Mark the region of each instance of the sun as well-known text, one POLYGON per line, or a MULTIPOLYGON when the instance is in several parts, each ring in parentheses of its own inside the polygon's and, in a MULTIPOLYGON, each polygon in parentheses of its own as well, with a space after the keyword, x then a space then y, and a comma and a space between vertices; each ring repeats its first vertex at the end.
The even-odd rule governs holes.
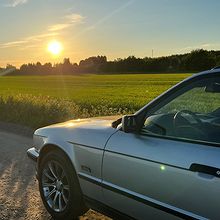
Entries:
POLYGON ((51 54, 56 56, 60 54, 63 49, 62 44, 60 42, 56 41, 52 41, 48 43, 48 45, 47 49, 51 54))

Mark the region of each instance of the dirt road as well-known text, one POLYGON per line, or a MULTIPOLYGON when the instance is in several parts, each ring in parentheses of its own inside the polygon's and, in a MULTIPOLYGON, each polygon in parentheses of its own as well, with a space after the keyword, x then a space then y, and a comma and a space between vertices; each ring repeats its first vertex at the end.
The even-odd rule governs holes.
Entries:
MULTIPOLYGON (((27 220, 36 219, 41 220, 52 219, 46 211, 42 204, 38 190, 38 186, 37 181, 35 177, 35 165, 26 155, 26 151, 32 144, 32 140, 30 137, 17 134, 0 130, 0 220, 13 219, 29 219, 27 220)), ((93 220, 97 219, 99 220, 103 219, 107 220, 108 218, 98 213, 94 212, 91 209, 86 215, 80 218, 80 220, 93 220)))

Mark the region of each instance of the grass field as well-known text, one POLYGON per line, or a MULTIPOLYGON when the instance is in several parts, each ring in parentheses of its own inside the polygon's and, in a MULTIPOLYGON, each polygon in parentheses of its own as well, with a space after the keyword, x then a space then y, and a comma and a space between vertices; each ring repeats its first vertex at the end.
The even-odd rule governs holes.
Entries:
POLYGON ((191 74, 120 74, 122 75, 93 75, 71 76, 9 76, 0 77, 0 120, 23 124, 34 128, 72 118, 86 117, 102 115, 123 114, 134 112, 167 89, 191 74))

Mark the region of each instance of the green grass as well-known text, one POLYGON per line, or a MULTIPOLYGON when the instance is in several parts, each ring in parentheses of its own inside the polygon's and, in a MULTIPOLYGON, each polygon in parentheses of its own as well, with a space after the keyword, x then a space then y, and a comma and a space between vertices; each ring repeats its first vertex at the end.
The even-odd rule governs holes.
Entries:
POLYGON ((132 74, 128 75, 123 74, 121 75, 93 75, 71 76, 8 76, 0 77, 0 120, 18 123, 29 126, 34 128, 65 120, 72 118, 87 117, 102 115, 124 114, 134 112, 154 98, 172 86, 191 74, 132 74))

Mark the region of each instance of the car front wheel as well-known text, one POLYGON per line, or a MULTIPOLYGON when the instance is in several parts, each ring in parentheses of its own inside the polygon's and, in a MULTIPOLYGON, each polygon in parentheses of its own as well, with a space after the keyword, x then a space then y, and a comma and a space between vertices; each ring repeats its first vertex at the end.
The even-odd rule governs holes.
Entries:
POLYGON ((75 171, 71 163, 65 154, 60 151, 53 151, 46 154, 42 159, 39 165, 38 175, 39 179, 39 188, 42 200, 47 210, 52 216, 55 219, 64 219, 68 220, 70 219, 74 219, 86 212, 86 208, 83 201, 82 195, 75 171))

